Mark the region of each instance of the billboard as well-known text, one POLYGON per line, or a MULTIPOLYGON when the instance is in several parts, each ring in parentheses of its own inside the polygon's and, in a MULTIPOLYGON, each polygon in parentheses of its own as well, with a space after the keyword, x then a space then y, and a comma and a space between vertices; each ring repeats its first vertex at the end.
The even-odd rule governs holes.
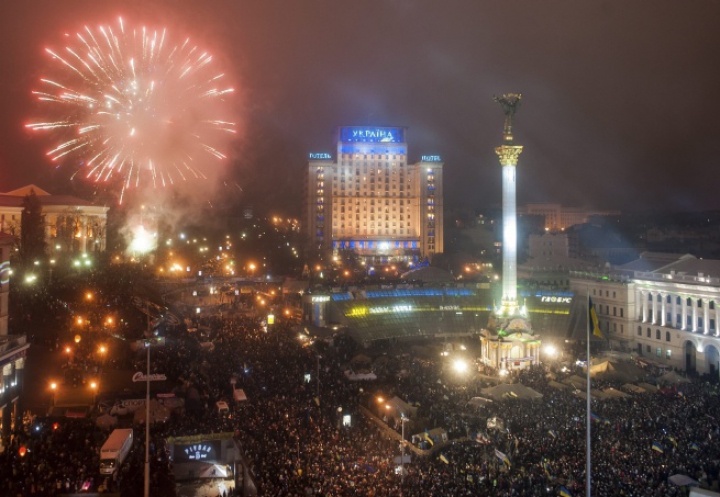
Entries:
POLYGON ((221 460, 221 440, 213 440, 211 441, 205 441, 189 444, 176 444, 174 447, 174 463, 202 461, 216 461, 221 460))
POLYGON ((341 127, 339 135, 340 142, 347 143, 405 143, 404 128, 400 127, 384 127, 362 126, 353 126, 349 127, 341 127))

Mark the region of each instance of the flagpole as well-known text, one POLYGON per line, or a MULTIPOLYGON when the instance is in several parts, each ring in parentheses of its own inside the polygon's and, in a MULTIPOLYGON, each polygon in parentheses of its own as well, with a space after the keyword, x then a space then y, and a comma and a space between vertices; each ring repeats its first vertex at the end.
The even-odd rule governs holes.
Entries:
POLYGON ((590 309, 589 284, 587 287, 587 298, 586 309, 588 313, 586 321, 586 335, 587 357, 586 369, 587 375, 586 396, 587 394, 586 405, 586 490, 586 497, 591 497, 591 411, 591 391, 590 368, 591 364, 590 355, 590 309))

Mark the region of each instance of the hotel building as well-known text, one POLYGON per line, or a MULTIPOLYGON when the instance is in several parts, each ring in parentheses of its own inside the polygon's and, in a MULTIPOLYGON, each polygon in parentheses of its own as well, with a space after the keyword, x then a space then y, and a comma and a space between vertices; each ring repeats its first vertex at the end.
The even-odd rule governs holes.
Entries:
POLYGON ((367 127, 352 126, 338 128, 336 138, 336 156, 329 153, 310 153, 305 186, 305 222, 309 251, 329 255, 344 250, 353 250, 364 260, 370 263, 380 263, 421 259, 443 251, 443 163, 437 155, 422 156, 420 162, 408 164, 407 129, 402 127, 367 127))

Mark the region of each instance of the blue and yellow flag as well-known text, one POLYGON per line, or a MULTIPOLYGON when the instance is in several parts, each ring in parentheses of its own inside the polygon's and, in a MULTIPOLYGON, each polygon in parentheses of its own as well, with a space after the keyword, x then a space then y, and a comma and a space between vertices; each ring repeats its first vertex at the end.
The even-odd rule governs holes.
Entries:
POLYGON ((552 478, 552 476, 550 472, 550 465, 548 461, 547 460, 543 460, 541 464, 545 473, 548 477, 552 478))
POLYGON ((556 431, 552 429, 551 428, 548 432, 555 440, 558 436, 556 431))
POLYGON ((700 449, 700 448, 698 444, 694 442, 693 441, 690 445, 690 449, 695 451, 699 451, 700 449))
POLYGON ((440 460, 446 464, 449 464, 449 461, 444 454, 441 454, 439 457, 440 460))
POLYGON ((603 339, 605 338, 603 334, 600 329, 598 317, 593 305, 591 297, 588 300, 589 305, 588 312, 589 328, 592 332, 592 334, 598 337, 603 339))
POLYGON ((591 413, 590 416, 592 421, 598 422, 602 421, 602 418, 597 415, 593 413, 591 413))
POLYGON ((427 431, 426 430, 423 434, 423 438, 430 443, 431 446, 434 446, 434 442, 427 431))
POLYGON ((675 448, 677 448, 677 442, 675 438, 671 436, 668 436, 669 441, 672 443, 675 448))
POLYGON ((664 449, 660 443, 658 442, 653 442, 652 446, 652 450, 662 453, 664 453, 664 449))
POLYGON ((495 449, 495 453, 496 457, 502 461, 507 467, 510 467, 511 463, 509 457, 505 454, 497 449, 495 449))
POLYGON ((560 496, 563 497, 572 497, 572 492, 571 494, 570 490, 563 486, 560 486, 559 493, 560 496))

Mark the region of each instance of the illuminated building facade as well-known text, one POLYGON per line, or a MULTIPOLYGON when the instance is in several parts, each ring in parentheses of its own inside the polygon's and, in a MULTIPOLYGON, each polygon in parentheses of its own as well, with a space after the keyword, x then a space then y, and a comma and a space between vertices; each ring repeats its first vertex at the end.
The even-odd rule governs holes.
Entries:
POLYGON ((542 215, 545 219, 545 230, 551 232, 563 231, 571 226, 588 223, 593 216, 615 216, 621 213, 618 211, 608 211, 592 210, 576 207, 564 207, 560 204, 546 203, 530 203, 519 209, 519 214, 536 215, 542 215))
POLYGON ((20 397, 23 389, 24 373, 27 350, 30 346, 25 335, 9 333, 8 314, 8 309, 10 285, 10 254, 13 249, 14 237, 0 232, 0 367, 2 374, 0 381, 0 426, 3 437, 9 436, 13 427, 21 423, 23 410, 20 403, 20 397))
POLYGON ((95 205, 79 198, 67 195, 53 195, 34 185, 30 185, 7 193, 0 194, 0 232, 8 234, 15 238, 16 242, 20 239, 22 227, 21 222, 24 198, 33 191, 41 204, 45 227, 45 238, 50 254, 56 251, 85 253, 105 251, 106 245, 106 228, 108 207, 95 205))
POLYGON ((689 254, 675 254, 644 252, 638 259, 602 272, 571 272, 571 289, 583 298, 589 293, 597 313, 600 327, 613 349, 632 353, 639 361, 700 374, 707 374, 716 379, 720 378, 720 277, 720 260, 700 259, 689 254))
POLYGON ((335 159, 328 153, 310 153, 305 188, 305 223, 310 251, 328 254, 352 249, 364 260, 371 263, 410 261, 443 252, 443 163, 438 155, 423 156, 419 162, 409 165, 406 138, 406 129, 401 127, 364 127, 352 126, 338 128, 335 159))

